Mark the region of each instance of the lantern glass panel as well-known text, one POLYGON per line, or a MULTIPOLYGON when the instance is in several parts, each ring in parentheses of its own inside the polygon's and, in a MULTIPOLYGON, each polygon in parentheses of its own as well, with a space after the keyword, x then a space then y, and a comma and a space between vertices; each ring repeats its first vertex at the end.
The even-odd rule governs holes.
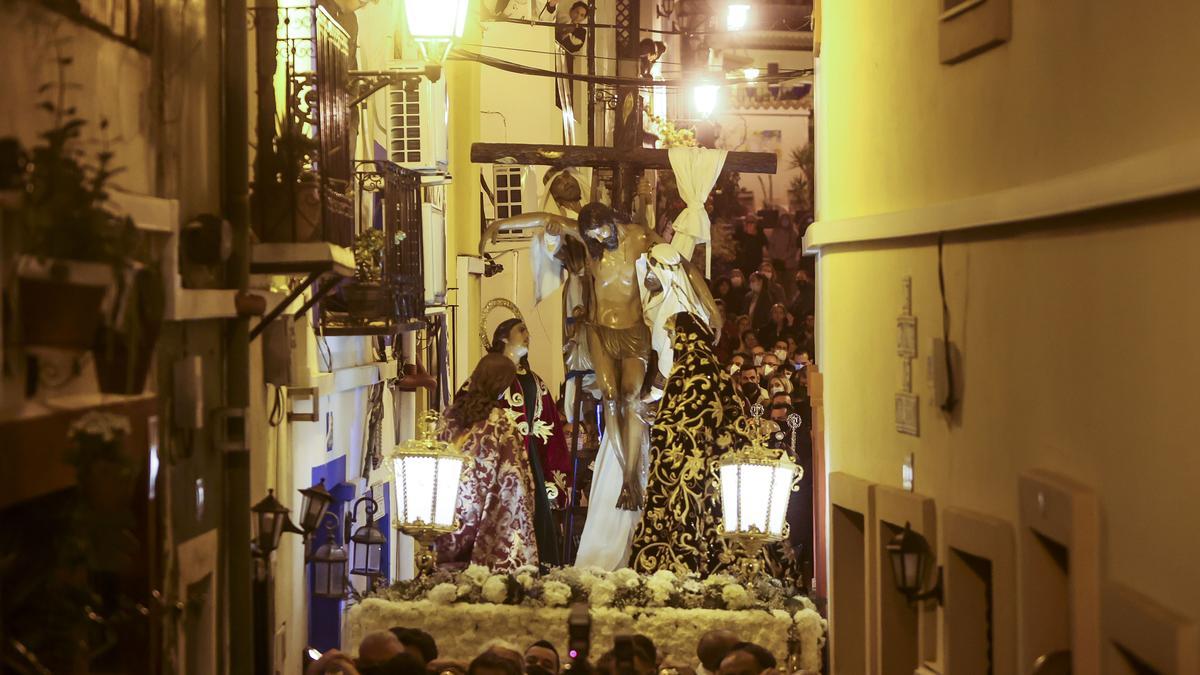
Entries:
POLYGON ((893 575, 893 582, 903 593, 906 589, 905 584, 904 556, 898 549, 898 547, 894 548, 889 545, 888 551, 891 562, 893 575))
POLYGON ((724 533, 734 533, 740 531, 739 490, 738 476, 739 465, 722 465, 720 469, 724 533))
POLYGON ((787 520, 788 506, 792 492, 792 484, 795 473, 793 469, 785 465, 773 468, 773 479, 770 485, 770 508, 768 516, 768 530, 772 536, 782 537, 787 520))
POLYGON ((283 533, 283 514, 273 511, 266 511, 257 513, 258 532, 257 537, 260 549, 264 552, 269 552, 277 550, 283 533))
POLYGON ((768 514, 771 503, 771 480, 774 474, 773 467, 747 464, 740 467, 741 488, 739 492, 740 504, 741 531, 750 531, 753 527, 757 532, 768 532, 768 514))
POLYGON ((922 558, 921 551, 907 551, 903 554, 904 562, 904 573, 903 582, 905 588, 914 592, 919 591, 921 584, 922 558))
POLYGON ((357 530, 352 536, 353 556, 352 574, 361 575, 379 575, 381 571, 383 548, 387 540, 381 531, 372 524, 368 523, 357 530))
POLYGON ((433 522, 434 497, 437 463, 434 458, 426 456, 400 456, 395 459, 394 466, 396 481, 395 489, 397 505, 396 516, 401 523, 406 525, 429 524, 433 522))
POLYGON ((306 532, 312 532, 320 522, 329 508, 329 501, 322 498, 322 495, 316 495, 306 491, 303 497, 301 521, 301 528, 306 532))
POLYGON ((406 12, 410 34, 417 39, 448 39, 462 36, 465 28, 468 0, 406 0, 406 12))
POLYGON ((434 511, 433 524, 439 527, 449 527, 453 525, 463 465, 462 458, 438 458, 437 463, 437 493, 434 511))

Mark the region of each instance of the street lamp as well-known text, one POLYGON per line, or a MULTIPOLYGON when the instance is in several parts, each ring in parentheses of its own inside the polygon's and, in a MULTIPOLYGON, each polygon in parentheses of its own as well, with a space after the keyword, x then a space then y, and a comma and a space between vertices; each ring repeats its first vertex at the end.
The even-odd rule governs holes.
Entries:
MULTIPOLYGON (((804 469, 792 462, 785 451, 770 449, 767 445, 773 423, 762 419, 763 405, 757 404, 751 407, 752 418, 749 434, 750 446, 725 454, 719 462, 723 523, 723 535, 742 551, 737 570, 745 580, 751 580, 762 570, 757 555, 766 544, 783 540, 788 536, 787 511, 791 493, 798 489, 804 469)), ((800 416, 793 414, 788 419, 794 447, 797 428, 801 425, 800 416)))
POLYGON ((325 488, 325 481, 323 477, 318 484, 298 491, 302 496, 302 505, 300 523, 300 529, 306 534, 313 532, 321 522, 333 501, 333 495, 325 488))
POLYGON ((697 111, 701 117, 708 118, 715 109, 718 101, 719 91, 719 86, 711 83, 703 82, 693 86, 693 103, 697 111))
POLYGON ((375 514, 377 510, 372 489, 368 489, 366 493, 353 504, 345 528, 346 538, 350 543, 352 564, 349 574, 368 577, 368 589, 373 588, 377 578, 383 576, 382 563, 382 552, 387 543, 386 537, 375 524, 375 514), (361 503, 365 503, 365 523, 351 533, 358 507, 361 503))
POLYGON ((441 64, 448 55, 455 39, 463 37, 469 0, 405 0, 406 15, 410 34, 418 44, 424 59, 434 64, 441 64))
POLYGON ((925 538, 912 530, 910 524, 906 522, 904 529, 895 536, 885 547, 890 559, 893 573, 893 581, 897 590, 911 602, 916 602, 928 599, 936 599, 940 604, 942 600, 942 570, 938 566, 936 584, 926 592, 921 589, 930 566, 934 564, 933 555, 925 538))
POLYGON ((727 31, 738 31, 744 29, 748 23, 749 15, 751 7, 747 4, 731 4, 727 6, 726 27, 727 31))
POLYGON ((315 597, 340 599, 345 596, 346 574, 348 558, 345 548, 335 540, 340 519, 334 514, 327 514, 325 518, 325 527, 327 534, 326 542, 317 548, 307 560, 312 564, 313 582, 313 593, 315 597))
POLYGON ((440 536, 458 530, 455 514, 459 494, 461 474, 467 457, 448 443, 436 440, 436 429, 439 417, 437 411, 429 411, 419 420, 419 437, 397 445, 389 457, 393 466, 394 527, 416 539, 414 572, 419 577, 436 570, 436 554, 432 549, 433 541, 440 536))
POLYGON ((272 490, 268 490, 268 495, 261 500, 251 508, 254 518, 254 543, 257 555, 263 558, 268 558, 278 547, 282 534, 286 530, 293 531, 297 530, 288 517, 289 509, 276 499, 272 490))

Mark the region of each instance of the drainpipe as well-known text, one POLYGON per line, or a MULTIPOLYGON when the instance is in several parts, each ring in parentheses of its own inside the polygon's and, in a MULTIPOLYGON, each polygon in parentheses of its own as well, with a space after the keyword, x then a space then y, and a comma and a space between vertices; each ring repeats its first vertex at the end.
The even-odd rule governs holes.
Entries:
MULTIPOLYGON (((225 406, 227 410, 222 457, 224 505, 221 524, 225 587, 221 598, 223 606, 225 673, 232 675, 250 675, 254 662, 252 583, 249 450, 246 435, 245 414, 249 400, 249 318, 240 317, 225 321, 225 406)), ((233 229, 233 252, 228 262, 226 287, 247 291, 249 275, 249 194, 247 0, 223 0, 222 116, 222 210, 233 229)), ((268 649, 270 645, 258 645, 258 649, 268 649)))

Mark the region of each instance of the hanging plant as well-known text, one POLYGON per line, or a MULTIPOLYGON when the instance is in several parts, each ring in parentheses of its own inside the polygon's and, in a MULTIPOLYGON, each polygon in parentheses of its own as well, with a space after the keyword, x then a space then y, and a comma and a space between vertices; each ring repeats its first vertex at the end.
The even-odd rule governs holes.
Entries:
MULTIPOLYGON (((105 355, 98 355, 98 370, 105 368, 99 359, 113 354, 121 335, 126 353, 150 359, 164 305, 156 264, 148 253, 147 243, 129 217, 116 214, 108 207, 111 182, 122 170, 113 166, 114 155, 105 142, 94 156, 83 150, 82 132, 88 124, 67 101, 68 83, 65 78, 73 58, 57 56, 58 81, 41 85, 38 92, 45 97, 37 107, 54 117, 50 128, 40 134, 40 144, 20 152, 22 194, 14 219, 17 283, 5 284, 10 290, 7 296, 14 320, 6 339, 13 343, 15 356, 25 347, 44 346, 79 352, 102 345, 105 355)), ((103 118, 97 125, 103 138, 109 125, 103 118)), ((131 363, 123 379, 132 379, 134 369, 131 363)), ((131 388, 140 392, 145 376, 131 388)))

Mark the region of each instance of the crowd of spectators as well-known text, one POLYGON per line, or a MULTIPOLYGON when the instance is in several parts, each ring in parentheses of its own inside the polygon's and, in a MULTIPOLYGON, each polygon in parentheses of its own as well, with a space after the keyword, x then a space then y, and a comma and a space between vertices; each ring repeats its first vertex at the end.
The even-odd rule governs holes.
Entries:
POLYGON ((650 638, 644 635, 629 636, 624 642, 629 648, 621 654, 617 647, 593 660, 564 658, 554 644, 546 640, 535 641, 523 650, 504 641, 494 640, 483 645, 478 655, 470 663, 440 658, 435 638, 420 629, 396 627, 389 630, 370 633, 359 642, 356 658, 335 648, 326 652, 306 666, 305 675, 497 675, 564 675, 568 673, 583 675, 780 675, 788 669, 770 651, 759 645, 741 640, 735 633, 727 630, 714 630, 703 635, 698 642, 694 658, 665 659, 650 638))
POLYGON ((771 211, 741 216, 733 221, 735 256, 722 264, 715 260, 711 289, 725 321, 716 352, 717 357, 730 372, 747 408, 756 403, 761 404, 771 419, 781 422, 796 411, 807 424, 810 411, 807 387, 808 372, 815 356, 814 331, 815 291, 810 267, 801 254, 802 225, 786 212, 771 211))

